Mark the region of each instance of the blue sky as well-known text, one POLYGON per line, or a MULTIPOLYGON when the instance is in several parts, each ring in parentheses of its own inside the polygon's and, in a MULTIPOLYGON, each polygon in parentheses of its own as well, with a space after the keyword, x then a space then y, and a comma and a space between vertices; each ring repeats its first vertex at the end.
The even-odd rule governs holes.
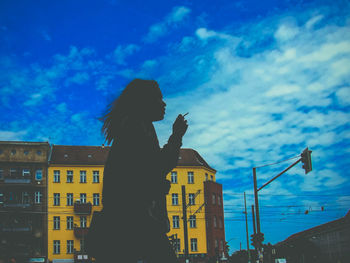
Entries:
MULTIPOLYGON (((217 171, 217 179, 224 188, 226 239, 230 240, 231 252, 239 249, 239 241, 245 249, 245 234, 243 192, 247 193, 248 212, 251 220, 250 206, 253 202, 252 187, 252 167, 278 162, 297 156, 308 146, 312 151, 314 171, 306 175, 299 164, 260 192, 261 226, 267 242, 276 243, 294 233, 344 216, 350 206, 350 133, 349 129, 350 87, 350 9, 348 1, 214 1, 148 1, 147 5, 142 1, 3 1, 0 6, 0 140, 49 141, 54 144, 79 145, 101 145, 104 141, 100 132, 101 124, 98 120, 107 105, 130 80, 136 77, 158 80, 167 104, 166 120, 155 124, 161 144, 165 143, 171 131, 171 125, 177 114, 188 112, 189 129, 184 139, 184 147, 196 149, 217 171)), ((257 169, 258 185, 262 184, 292 163, 293 159, 285 162, 257 169)))

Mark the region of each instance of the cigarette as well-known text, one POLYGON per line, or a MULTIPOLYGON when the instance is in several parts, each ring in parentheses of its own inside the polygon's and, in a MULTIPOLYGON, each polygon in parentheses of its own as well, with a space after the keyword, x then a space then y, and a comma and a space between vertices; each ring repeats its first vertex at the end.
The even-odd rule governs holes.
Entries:
POLYGON ((187 114, 188 115, 189 112, 185 113, 183 116, 184 118, 187 114))

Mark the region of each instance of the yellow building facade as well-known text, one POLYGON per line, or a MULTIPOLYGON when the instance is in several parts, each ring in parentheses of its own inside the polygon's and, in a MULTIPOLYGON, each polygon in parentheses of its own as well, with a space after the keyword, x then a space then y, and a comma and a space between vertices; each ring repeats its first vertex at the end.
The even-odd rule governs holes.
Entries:
POLYGON ((77 262, 89 259, 84 247, 84 239, 88 229, 94 211, 100 211, 102 208, 102 188, 104 163, 107 157, 109 149, 104 147, 82 146, 67 146, 53 145, 51 157, 49 161, 48 174, 48 259, 52 262, 77 262))
POLYGON ((168 234, 168 236, 176 235, 178 244, 176 245, 178 254, 184 254, 185 245, 183 214, 183 209, 182 186, 185 185, 185 189, 187 206, 188 240, 188 246, 189 254, 207 254, 207 239, 205 238, 206 232, 205 209, 204 182, 208 177, 212 176, 212 180, 215 180, 215 171, 209 169, 205 167, 177 166, 166 178, 172 182, 170 191, 167 197, 167 207, 171 230, 168 234), (176 222, 179 218, 179 223, 176 222))
MULTIPOLYGON (((102 209, 102 193, 104 164, 108 155, 109 147, 83 146, 67 146, 53 145, 48 170, 48 258, 52 263, 67 262, 81 262, 85 259, 91 261, 84 249, 84 238, 87 233, 93 213, 102 209)), ((208 193, 209 186, 215 183, 215 170, 209 166, 197 152, 191 149, 181 149, 178 165, 166 176, 171 183, 171 188, 167 198, 167 205, 170 228, 168 236, 172 237, 175 250, 180 258, 185 258, 185 240, 183 215, 182 189, 185 185, 185 192, 188 233, 187 237, 188 243, 188 255, 193 258, 204 259, 214 254, 213 246, 219 247, 220 241, 224 241, 224 229, 217 224, 213 225, 213 220, 209 220, 217 212, 216 208, 221 208, 218 212, 223 214, 222 203, 213 210, 207 211, 209 195, 211 201, 212 191, 208 193), (219 240, 214 238, 220 236, 219 240)), ((219 188, 215 194, 217 199, 222 201, 222 193, 219 188)))

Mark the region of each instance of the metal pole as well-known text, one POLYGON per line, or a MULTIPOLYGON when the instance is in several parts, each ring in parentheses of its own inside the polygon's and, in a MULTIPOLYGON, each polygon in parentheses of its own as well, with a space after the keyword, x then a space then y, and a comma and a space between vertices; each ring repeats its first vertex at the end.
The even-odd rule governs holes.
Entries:
MULTIPOLYGON (((294 163, 281 172, 276 176, 270 180, 258 189, 257 191, 259 191, 270 183, 276 179, 284 173, 286 172, 301 161, 301 158, 294 163)), ((255 169, 254 167, 253 169, 255 169)))
POLYGON ((249 241, 248 227, 247 214, 246 199, 246 195, 244 191, 244 197, 245 213, 246 227, 246 231, 247 247, 248 259, 248 263, 250 263, 251 259, 250 256, 249 241))
POLYGON ((253 231, 255 235, 256 233, 256 229, 255 216, 254 205, 252 205, 252 212, 253 226, 253 231))
MULTIPOLYGON (((257 233, 259 236, 261 232, 260 229, 260 221, 259 208, 258 195, 257 184, 256 173, 256 169, 254 166, 253 171, 254 189, 255 205, 256 217, 257 233)), ((259 240, 257 244, 257 249, 259 262, 263 262, 261 247, 262 247, 261 241, 259 240)))
POLYGON ((182 200, 183 216, 184 234, 184 248, 185 262, 187 262, 189 254, 188 249, 188 236, 187 219, 187 214, 186 197, 186 190, 184 185, 182 185, 182 200))
POLYGON ((257 233, 260 233, 260 223, 259 208, 258 195, 257 184, 256 173, 256 169, 254 166, 253 171, 254 188, 255 205, 256 215, 256 219, 257 233))

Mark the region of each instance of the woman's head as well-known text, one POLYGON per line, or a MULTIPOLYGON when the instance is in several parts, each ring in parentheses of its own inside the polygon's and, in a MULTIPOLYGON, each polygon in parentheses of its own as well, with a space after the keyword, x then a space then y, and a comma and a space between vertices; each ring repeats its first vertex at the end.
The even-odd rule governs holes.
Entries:
POLYGON ((135 79, 127 85, 118 98, 111 103, 105 116, 100 119, 104 122, 102 130, 109 144, 116 136, 123 122, 127 119, 135 119, 147 121, 155 121, 162 120, 164 117, 166 104, 164 102, 162 98, 162 94, 156 81, 150 80, 135 79))

